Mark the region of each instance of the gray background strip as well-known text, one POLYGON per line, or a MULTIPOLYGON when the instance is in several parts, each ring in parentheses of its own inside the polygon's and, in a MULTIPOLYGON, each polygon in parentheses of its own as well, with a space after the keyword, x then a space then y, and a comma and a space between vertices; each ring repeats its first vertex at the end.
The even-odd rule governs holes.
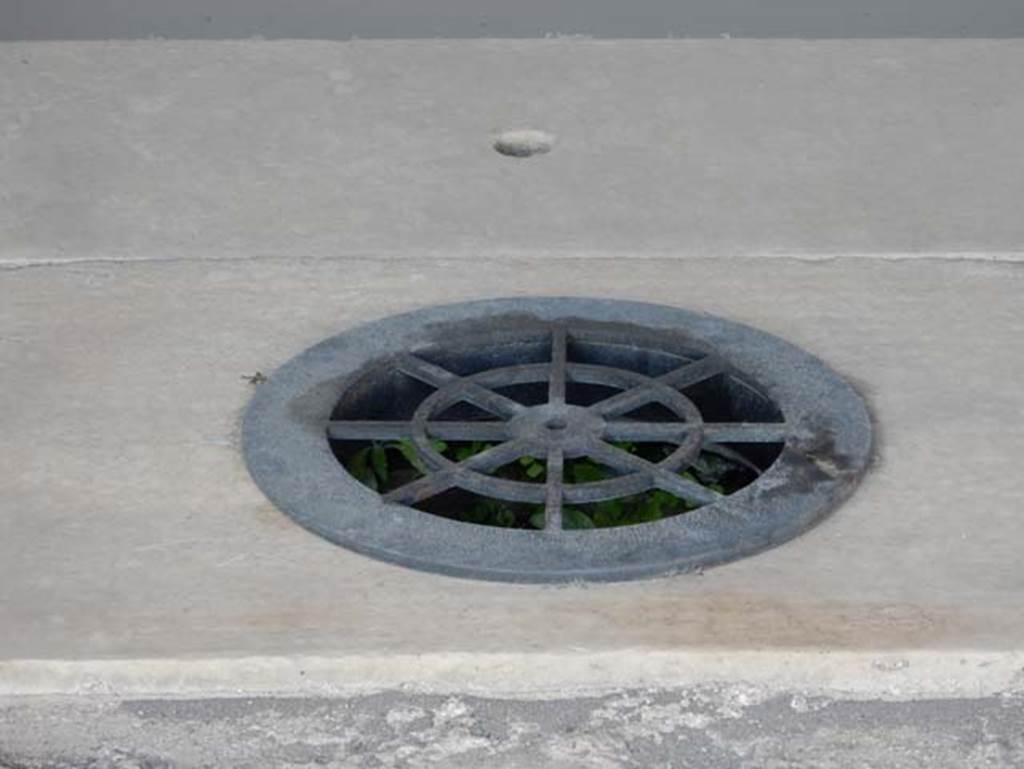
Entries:
POLYGON ((864 38, 935 37, 1016 37, 1024 35, 1024 0, 737 0, 399 0, 98 0, 0 0, 0 40, 144 38, 312 38, 325 39, 372 38, 530 38, 564 35, 582 35, 605 38, 731 37, 864 38))

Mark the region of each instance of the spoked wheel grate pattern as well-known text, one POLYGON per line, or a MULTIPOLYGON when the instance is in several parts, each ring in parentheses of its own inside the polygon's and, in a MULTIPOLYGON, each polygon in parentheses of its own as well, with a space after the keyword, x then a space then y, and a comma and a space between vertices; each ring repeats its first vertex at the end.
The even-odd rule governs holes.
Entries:
POLYGON ((768 333, 720 318, 672 307, 605 299, 517 297, 428 308, 351 328, 312 347, 278 368, 255 391, 241 432, 247 466, 262 491, 298 524, 348 549, 413 568, 450 575, 516 582, 611 581, 689 571, 748 556, 794 538, 821 520, 850 495, 868 467, 872 446, 871 418, 858 393, 818 358, 768 333))
POLYGON ((404 353, 389 363, 403 375, 430 386, 434 391, 420 402, 409 420, 332 419, 326 429, 331 441, 410 440, 427 472, 423 477, 386 492, 383 501, 410 506, 454 488, 499 500, 544 505, 544 530, 561 532, 563 506, 597 503, 657 489, 672 494, 692 507, 714 504, 723 494, 682 475, 703 451, 718 454, 760 475, 762 468, 726 444, 784 444, 790 429, 784 421, 706 421, 697 405, 681 391, 717 376, 733 375, 727 363, 713 354, 678 359, 680 363, 658 377, 620 366, 570 360, 568 354, 575 327, 556 323, 546 329, 547 362, 491 367, 462 376, 419 355, 404 353), (523 457, 539 458, 547 464, 544 484, 494 477, 493 471, 523 457), (617 477, 584 483, 566 483, 565 461, 586 457, 615 471, 617 477), (434 446, 436 441, 484 441, 497 444, 459 462, 448 458, 434 446), (612 388, 618 392, 585 406, 567 402, 567 386, 572 383, 612 388), (652 461, 614 445, 621 442, 671 444, 674 448, 660 461, 652 461), (498 391, 504 387, 545 384, 547 395, 541 402, 527 405, 498 391), (453 420, 441 418, 447 410, 465 402, 492 416, 489 420, 453 420), (672 418, 655 421, 629 417, 650 404, 660 404, 672 418))

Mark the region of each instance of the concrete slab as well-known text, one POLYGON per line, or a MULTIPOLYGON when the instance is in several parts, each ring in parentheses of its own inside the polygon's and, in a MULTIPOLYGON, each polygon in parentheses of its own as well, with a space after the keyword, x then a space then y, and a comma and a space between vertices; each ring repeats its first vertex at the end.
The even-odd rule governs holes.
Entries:
POLYGON ((1024 656, 1024 571, 1018 554, 1024 534, 1018 461, 1024 451, 1020 297, 1024 266, 1007 263, 841 259, 816 263, 790 259, 664 260, 491 259, 254 259, 37 265, 0 271, 0 369, 2 380, 0 451, 5 476, 0 521, 0 692, 322 690, 410 685, 435 690, 530 692, 726 680, 837 689, 866 695, 983 694, 1020 687, 1024 656), (877 419, 879 452, 875 465, 854 497, 820 527, 774 551, 703 574, 616 585, 555 587, 491 584, 428 575, 377 562, 337 548, 294 525, 263 498, 246 473, 238 447, 238 421, 253 388, 243 376, 271 370, 300 349, 355 323, 432 303, 525 293, 613 296, 674 304, 758 325, 818 354, 862 389, 877 419))
POLYGON ((317 256, 473 257, 479 253, 700 256, 727 255, 973 254, 1020 258, 1024 236, 1024 142, 1023 41, 552 41, 11 43, 0 46, 0 256, 5 263, 106 258, 317 256), (553 152, 526 160, 503 157, 490 148, 494 133, 519 127, 550 131, 559 138, 553 152))

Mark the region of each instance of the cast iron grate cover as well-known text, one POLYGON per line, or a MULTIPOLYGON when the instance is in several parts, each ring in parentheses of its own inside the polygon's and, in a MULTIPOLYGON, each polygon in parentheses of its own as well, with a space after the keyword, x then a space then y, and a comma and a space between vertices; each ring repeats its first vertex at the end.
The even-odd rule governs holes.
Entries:
POLYGON ((693 570, 749 555, 792 538, 819 521, 851 492, 867 466, 872 444, 868 411, 854 390, 816 358, 766 333, 721 319, 673 308, 623 301, 557 298, 496 300, 433 308, 368 324, 322 342, 281 367, 257 390, 245 418, 244 445, 250 472, 268 496, 299 523, 339 544, 379 558, 441 573, 513 581, 616 580, 693 570), (378 493, 345 471, 356 450, 383 442, 400 441, 421 473, 378 493), (677 501, 674 513, 648 522, 580 529, 568 523, 595 518, 579 511, 652 494, 677 501), (466 509, 479 497, 518 511, 502 527, 467 522, 466 509), (745 476, 730 489, 698 481, 691 470, 716 457, 745 476), (539 482, 501 472, 518 461, 540 463, 539 482), (582 462, 599 464, 608 474, 595 480, 570 477, 582 462), (477 450, 453 457, 446 445, 473 441, 477 450))

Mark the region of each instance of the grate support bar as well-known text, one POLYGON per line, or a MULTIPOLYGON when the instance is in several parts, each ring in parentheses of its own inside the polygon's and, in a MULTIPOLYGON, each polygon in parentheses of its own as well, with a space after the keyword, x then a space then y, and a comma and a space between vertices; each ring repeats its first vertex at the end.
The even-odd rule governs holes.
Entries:
POLYGON ((392 490, 383 496, 385 501, 400 504, 413 504, 440 493, 455 486, 467 486, 464 477, 472 470, 474 475, 488 472, 531 453, 533 445, 526 441, 515 440, 503 443, 474 455, 459 463, 450 463, 443 469, 431 472, 419 479, 392 490))
MULTIPOLYGON (((333 440, 397 440, 411 437, 413 433, 413 425, 412 421, 334 420, 328 423, 328 437, 333 440)), ((448 441, 504 441, 511 438, 507 423, 500 421, 431 421, 426 423, 426 431, 430 437, 448 441)))
POLYGON ((457 388, 458 393, 463 400, 505 418, 510 418, 524 411, 526 407, 507 397, 488 389, 473 381, 461 377, 441 367, 428 362, 414 355, 406 354, 398 358, 397 367, 404 373, 425 383, 438 388, 447 386, 457 388))
POLYGON ((547 466, 545 512, 545 529, 558 530, 563 528, 563 514, 562 506, 564 493, 564 453, 561 448, 556 447, 549 452, 547 458, 547 466))
POLYGON ((682 477, 678 474, 650 462, 640 457, 603 442, 596 442, 587 453, 591 458, 621 472, 638 472, 644 474, 651 486, 656 487, 680 497, 686 501, 702 504, 711 504, 723 496, 706 487, 682 477))
POLYGON ((688 363, 661 376, 650 382, 638 385, 594 404, 591 408, 606 417, 620 416, 653 402, 659 401, 661 394, 668 390, 673 392, 689 387, 724 371, 724 364, 712 355, 694 362, 688 363))

